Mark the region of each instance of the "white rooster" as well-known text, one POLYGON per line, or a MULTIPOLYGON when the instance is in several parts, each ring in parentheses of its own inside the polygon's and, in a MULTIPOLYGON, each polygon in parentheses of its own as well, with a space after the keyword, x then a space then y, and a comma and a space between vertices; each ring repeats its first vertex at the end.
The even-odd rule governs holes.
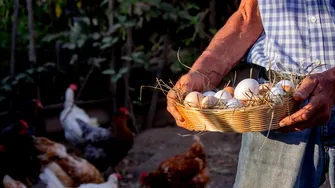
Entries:
POLYGON ((64 130, 65 134, 65 138, 73 144, 75 145, 83 143, 82 132, 82 131, 76 120, 77 119, 79 119, 83 121, 92 126, 99 126, 97 118, 90 118, 86 112, 82 109, 76 105, 74 103, 74 99, 75 91, 77 90, 77 86, 75 84, 71 84, 67 89, 65 93, 65 97, 64 108, 60 115, 60 121, 64 130))

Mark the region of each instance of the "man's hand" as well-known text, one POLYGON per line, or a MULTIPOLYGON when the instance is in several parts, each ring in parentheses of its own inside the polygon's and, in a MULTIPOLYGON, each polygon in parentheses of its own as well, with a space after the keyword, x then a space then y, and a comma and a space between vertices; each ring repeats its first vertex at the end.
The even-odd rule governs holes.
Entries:
POLYGON ((330 120, 331 110, 335 102, 335 67, 322 73, 314 74, 305 78, 300 86, 294 94, 294 99, 302 101, 308 98, 308 104, 298 111, 290 116, 283 119, 279 124, 282 128, 278 129, 278 131, 283 132, 298 131, 318 125, 324 125, 330 120))
POLYGON ((173 90, 177 90, 185 96, 192 91, 199 91, 201 92, 204 88, 202 87, 206 86, 205 80, 204 76, 199 73, 195 72, 191 72, 181 77, 172 90, 169 91, 167 97, 167 109, 175 119, 178 126, 185 128, 187 127, 185 123, 185 121, 181 116, 178 111, 177 111, 175 102, 177 101, 177 97, 178 97, 175 91, 173 90))

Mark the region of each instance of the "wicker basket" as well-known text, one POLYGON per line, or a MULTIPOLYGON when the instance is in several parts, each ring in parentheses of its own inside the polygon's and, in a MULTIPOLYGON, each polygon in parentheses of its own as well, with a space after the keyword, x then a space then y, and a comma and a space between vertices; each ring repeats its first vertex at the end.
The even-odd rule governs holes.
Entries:
POLYGON ((279 122, 285 117, 295 112, 299 109, 301 103, 291 98, 287 99, 281 104, 276 105, 271 108, 267 105, 263 105, 254 107, 250 107, 235 109, 200 109, 184 106, 177 103, 177 109, 184 118, 186 122, 187 127, 184 127, 189 130, 200 131, 225 132, 236 132, 240 133, 247 132, 259 132, 271 129, 275 129, 279 128, 279 122))

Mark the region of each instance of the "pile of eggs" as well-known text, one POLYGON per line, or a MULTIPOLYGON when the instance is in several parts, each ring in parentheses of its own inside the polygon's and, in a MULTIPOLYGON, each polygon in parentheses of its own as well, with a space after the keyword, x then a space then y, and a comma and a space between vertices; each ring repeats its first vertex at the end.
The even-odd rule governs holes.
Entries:
POLYGON ((195 91, 191 92, 185 97, 183 105, 196 108, 234 108, 243 107, 248 101, 253 100, 258 100, 261 98, 269 98, 270 102, 274 102, 278 101, 284 96, 288 94, 293 92, 295 87, 291 81, 287 80, 283 80, 275 84, 260 84, 254 79, 249 78, 241 81, 235 88, 231 87, 226 87, 223 89, 216 92, 212 91, 207 91, 202 93, 195 91))

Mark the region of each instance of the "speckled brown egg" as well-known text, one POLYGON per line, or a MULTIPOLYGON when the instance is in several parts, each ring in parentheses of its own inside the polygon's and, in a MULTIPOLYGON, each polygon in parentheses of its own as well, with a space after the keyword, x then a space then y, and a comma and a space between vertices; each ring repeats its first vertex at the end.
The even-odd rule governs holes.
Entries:
POLYGON ((289 93, 293 93, 294 92, 294 88, 293 88, 289 86, 281 86, 281 87, 285 92, 289 93))
POLYGON ((234 97, 234 91, 235 89, 234 88, 229 86, 230 87, 225 87, 224 90, 231 94, 232 97, 234 97))

